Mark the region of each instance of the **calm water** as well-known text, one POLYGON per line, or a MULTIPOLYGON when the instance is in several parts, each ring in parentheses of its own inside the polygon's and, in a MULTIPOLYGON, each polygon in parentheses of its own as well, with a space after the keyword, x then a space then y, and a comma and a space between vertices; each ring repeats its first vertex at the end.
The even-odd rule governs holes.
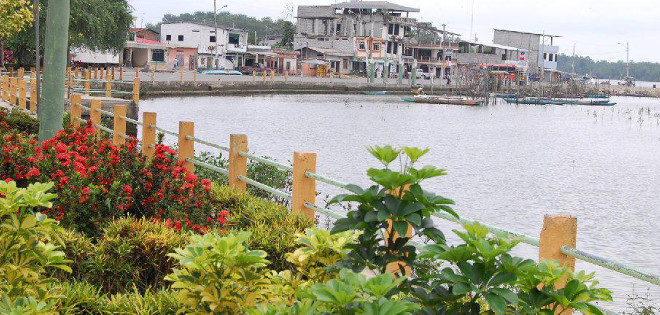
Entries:
MULTIPOLYGON (((658 232, 660 218, 660 99, 612 98, 620 104, 612 107, 572 106, 543 106, 498 104, 485 107, 470 107, 405 103, 395 96, 328 95, 310 95, 296 96, 279 95, 275 96, 165 98, 142 101, 140 111, 157 111, 159 126, 176 131, 179 119, 196 122, 196 137, 227 145, 230 132, 248 134, 250 150, 283 161, 291 160, 293 150, 318 152, 318 172, 348 182, 366 185, 365 169, 377 165, 365 150, 366 146, 377 144, 408 145, 432 148, 427 158, 421 162, 447 168, 448 176, 428 182, 426 188, 453 199, 458 214, 538 237, 544 214, 568 213, 578 216, 578 247, 587 251, 660 274, 660 253, 658 232)), ((597 272, 602 283, 615 291, 615 304, 607 306, 621 311, 625 306, 626 296, 634 290, 645 295, 648 284, 584 263, 578 263, 578 268, 597 272)), ((517 253, 533 259, 538 255, 536 248, 521 245, 517 253)), ((319 190, 332 194, 338 191, 320 184, 319 190)), ((660 301, 660 289, 651 289, 651 296, 660 301)), ((448 233, 453 226, 444 222, 440 225, 448 233)), ((197 151, 207 149, 199 145, 197 151)))

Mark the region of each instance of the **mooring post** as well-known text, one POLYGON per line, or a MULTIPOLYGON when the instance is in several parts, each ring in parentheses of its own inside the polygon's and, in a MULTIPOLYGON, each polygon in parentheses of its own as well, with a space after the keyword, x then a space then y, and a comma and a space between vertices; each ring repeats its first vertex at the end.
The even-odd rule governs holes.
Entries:
POLYGON ((317 159, 316 153, 308 153, 294 152, 293 161, 293 166, 291 212, 295 214, 301 214, 313 221, 315 218, 315 211, 304 206, 306 201, 311 204, 315 204, 316 190, 316 179, 306 176, 306 172, 316 173, 317 159))
POLYGON ((242 134, 230 134, 230 141, 229 164, 228 170, 229 172, 228 183, 230 187, 240 191, 246 191, 246 182, 239 179, 239 176, 247 176, 247 158, 240 155, 240 152, 248 152, 248 140, 246 135, 242 134))
POLYGON ((116 146, 121 146, 125 144, 126 126, 126 117, 127 109, 126 105, 115 105, 113 109, 114 118, 113 133, 113 144, 116 146))
POLYGON ((178 145, 179 153, 178 157, 179 161, 183 163, 184 167, 191 172, 194 172, 194 165, 189 159, 194 159, 194 142, 192 139, 188 139, 188 137, 194 137, 194 122, 179 121, 179 132, 178 145))
POLYGON ((154 112, 144 112, 143 115, 142 143, 142 153, 150 159, 154 156, 155 152, 156 136, 156 129, 155 129, 157 118, 157 114, 154 112))
POLYGON ((72 126, 79 126, 80 124, 79 120, 77 119, 81 119, 82 115, 82 110, 80 106, 81 102, 81 95, 76 93, 71 96, 71 107, 70 122, 72 126))

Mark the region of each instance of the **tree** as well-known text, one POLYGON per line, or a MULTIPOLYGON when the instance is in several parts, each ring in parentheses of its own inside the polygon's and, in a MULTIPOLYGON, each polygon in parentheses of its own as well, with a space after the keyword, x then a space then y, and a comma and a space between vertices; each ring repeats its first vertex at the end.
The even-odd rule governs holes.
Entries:
POLYGON ((29 0, 0 0, 0 66, 4 66, 4 39, 10 37, 29 26, 33 19, 32 6, 29 0))
POLYGON ((293 48, 293 44, 295 32, 296 32, 295 27, 292 23, 288 21, 284 21, 282 24, 282 34, 283 36, 279 44, 280 48, 281 47, 292 49, 293 48))
MULTIPOLYGON (((132 22, 132 9, 126 0, 70 0, 71 8, 69 23, 69 47, 84 48, 95 51, 112 52, 117 53, 122 51, 125 45, 127 34, 132 22)), ((32 64, 35 50, 35 37, 34 28, 26 28, 7 39, 7 45, 18 57, 17 63, 24 65, 32 64)), ((46 25, 46 10, 40 10, 39 17, 41 25, 46 25)), ((48 0, 39 0, 41 8, 46 8, 48 0)), ((45 35, 44 28, 40 32, 41 44, 45 35)))

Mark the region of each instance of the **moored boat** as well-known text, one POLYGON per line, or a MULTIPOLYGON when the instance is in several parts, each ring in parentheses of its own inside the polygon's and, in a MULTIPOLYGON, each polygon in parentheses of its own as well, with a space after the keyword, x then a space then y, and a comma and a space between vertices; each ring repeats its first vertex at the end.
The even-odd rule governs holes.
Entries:
POLYGON ((467 106, 478 106, 483 104, 481 101, 464 98, 437 96, 421 95, 413 97, 405 97, 401 99, 408 102, 435 104, 462 105, 467 106))
POLYGON ((363 94, 368 95, 386 95, 387 93, 387 91, 363 91, 363 94))

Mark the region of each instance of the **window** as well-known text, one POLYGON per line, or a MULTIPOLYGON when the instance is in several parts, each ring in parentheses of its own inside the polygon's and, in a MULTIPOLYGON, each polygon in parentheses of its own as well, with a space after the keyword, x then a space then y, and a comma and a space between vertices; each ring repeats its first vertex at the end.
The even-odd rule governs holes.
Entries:
POLYGON ((388 34, 391 35, 393 34, 394 30, 394 24, 389 24, 388 27, 388 34))
POLYGON ((392 42, 387 42, 387 53, 392 53, 392 42))
POLYGON ((396 55, 397 53, 398 55, 398 49, 399 45, 398 43, 394 43, 393 46, 393 51, 392 53, 396 55))
POLYGON ((178 41, 184 41, 184 35, 178 35, 178 41))
POLYGON ((336 23, 336 32, 339 33, 340 33, 342 29, 341 28, 342 24, 338 23, 337 25, 336 23))
POLYGON ((152 52, 152 61, 157 62, 163 62, 165 61, 164 50, 160 49, 153 49, 152 52))
POLYGON ((543 59, 546 60, 547 60, 547 53, 544 53, 543 55, 543 59))
POLYGON ((359 41, 359 45, 358 49, 361 50, 365 50, 365 42, 363 41, 359 41))
POLYGON ((166 41, 171 41, 172 36, 170 35, 166 35, 166 41))
POLYGON ((395 36, 400 34, 400 25, 396 24, 394 28, 394 34, 395 36))
POLYGON ((240 34, 230 33, 229 36, 229 44, 240 45, 240 34))
POLYGON ((373 51, 380 51, 381 47, 381 43, 379 42, 374 42, 373 45, 373 51))
POLYGON ((549 54, 549 61, 553 61, 554 55, 553 54, 549 54))
POLYGON ((210 42, 215 43, 216 41, 216 36, 210 36, 209 39, 210 42))

